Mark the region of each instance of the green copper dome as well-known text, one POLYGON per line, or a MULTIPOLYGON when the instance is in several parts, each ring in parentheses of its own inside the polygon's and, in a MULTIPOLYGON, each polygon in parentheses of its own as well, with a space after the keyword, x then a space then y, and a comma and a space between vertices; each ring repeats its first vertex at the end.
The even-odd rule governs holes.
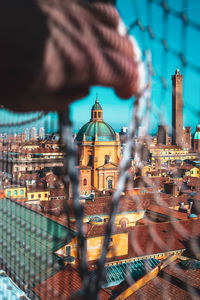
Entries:
POLYGON ((200 139, 200 132, 195 132, 194 135, 193 139, 200 139))
POLYGON ((200 137, 200 133, 199 129, 200 127, 200 123, 198 123, 198 125, 196 127, 196 131, 193 136, 193 139, 197 140, 198 139, 199 141, 200 137))
POLYGON ((115 132, 112 127, 103 120, 103 111, 101 106, 99 102, 97 97, 95 103, 92 107, 91 112, 91 117, 90 121, 83 126, 79 131, 76 138, 76 141, 96 141, 94 140, 101 141, 116 141, 116 137, 115 132))
POLYGON ((95 141, 95 137, 97 136, 97 140, 100 141, 115 141, 116 139, 115 132, 111 126, 105 122, 103 121, 91 121, 87 123, 86 123, 79 131, 76 138, 76 141, 83 141, 84 135, 85 133, 85 141, 95 141))
POLYGON ((97 97, 95 103, 92 107, 92 110, 102 110, 102 108, 100 104, 99 105, 99 101, 97 97))

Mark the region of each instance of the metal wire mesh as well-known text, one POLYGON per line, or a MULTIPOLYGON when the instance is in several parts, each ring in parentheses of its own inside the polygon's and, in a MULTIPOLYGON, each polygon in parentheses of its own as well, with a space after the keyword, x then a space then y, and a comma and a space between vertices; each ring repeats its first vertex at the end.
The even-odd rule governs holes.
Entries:
MULTIPOLYGON (((128 202, 122 200, 122 195, 126 190, 134 187, 136 174, 141 173, 146 160, 143 156, 143 146, 151 143, 146 139, 149 127, 149 116, 155 115, 163 125, 165 117, 160 110, 164 105, 171 89, 168 82, 170 60, 173 55, 181 67, 182 73, 187 74, 193 74, 198 80, 200 72, 200 66, 197 59, 191 56, 187 48, 189 37, 194 34, 199 38, 200 23, 188 16, 189 0, 180 1, 180 7, 166 1, 146 0, 141 3, 137 1, 128 1, 125 8, 119 0, 116 5, 120 12, 121 16, 126 22, 128 33, 137 37, 143 53, 143 59, 146 63, 147 74, 146 83, 140 95, 132 100, 133 104, 133 112, 130 124, 128 137, 119 168, 119 179, 111 199, 109 212, 105 209, 109 217, 104 227, 102 247, 96 262, 91 265, 88 260, 87 247, 87 237, 84 218, 84 205, 80 201, 79 181, 78 176, 76 146, 73 142, 73 130, 69 115, 69 111, 61 113, 29 113, 17 114, 2 108, 0 129, 1 135, 1 193, 0 212, 1 216, 0 231, 1 266, 27 294, 30 299, 66 299, 70 298, 91 299, 101 298, 136 299, 151 299, 152 295, 148 294, 148 284, 139 290, 138 294, 121 294, 123 289, 103 289, 111 273, 120 286, 121 278, 126 278, 125 290, 141 277, 131 276, 132 269, 140 270, 143 275, 161 262, 164 256, 174 255, 180 259, 179 265, 160 272, 153 286, 160 290, 161 299, 166 299, 174 295, 170 285, 172 279, 176 280, 177 285, 184 285, 184 290, 188 291, 189 297, 196 299, 199 295, 199 283, 195 281, 195 274, 190 274, 194 284, 189 282, 183 283, 184 271, 184 261, 189 262, 188 257, 198 259, 199 249, 198 239, 199 235, 198 221, 186 222, 187 216, 181 222, 181 217, 171 208, 171 203, 166 207, 166 202, 154 180, 147 176, 142 177, 143 182, 143 188, 151 188, 151 193, 140 196, 128 194, 129 200, 134 203, 136 213, 146 209, 146 231, 142 231, 140 224, 134 228, 124 229, 129 238, 129 247, 135 256, 130 257, 134 262, 133 268, 127 263, 130 258, 113 259, 116 270, 107 269, 108 264, 107 257, 110 247, 112 237, 117 231, 115 221, 121 204, 124 212, 129 210, 128 202), (65 199, 63 207, 52 214, 41 210, 37 203, 32 203, 37 192, 37 200, 46 201, 48 197, 59 199, 65 199), (78 248, 77 253, 78 269, 74 268, 72 255, 66 255, 66 261, 57 253, 59 249, 69 244, 75 237, 78 248), (171 43, 171 28, 174 18, 178 20, 180 28, 178 37, 180 42, 175 48, 171 43), (160 88, 160 102, 157 108, 151 97, 151 88, 157 83, 160 88), (160 248, 160 253, 156 257, 161 259, 150 268, 151 262, 142 260, 155 257, 154 247, 160 248), (153 215, 148 208, 148 204, 151 199, 151 204, 164 208, 153 215), (182 246, 175 248, 177 241, 184 240, 187 257, 179 258, 183 251, 182 246), (162 23, 158 29, 154 11, 155 7, 159 8, 162 23), (162 63, 158 67, 155 55, 155 48, 158 44, 162 63), (144 128, 139 143, 136 137, 139 127, 144 128), (60 194, 56 195, 48 191, 53 187, 59 188, 60 194), (115 266, 127 264, 123 272, 115 266), (167 213, 163 210, 169 210, 164 222, 160 215, 167 213), (76 220, 76 226, 70 221, 70 213, 76 220), (167 281, 168 285, 161 287, 163 278, 167 281), (37 136, 38 127, 45 129, 40 132, 41 136, 37 136), (56 184, 52 182, 57 175, 56 184), (145 246, 145 254, 143 250, 143 242, 145 246), (131 166, 131 159, 135 163, 131 166), (190 241, 190 236, 195 238, 190 241), (174 279, 178 276, 182 279, 174 279)), ((184 103, 194 115, 198 115, 198 108, 192 103, 184 103)), ((195 267, 189 269, 198 270, 198 262, 193 260, 195 267)), ((186 76, 185 83, 188 88, 189 76, 186 76)), ((189 198, 193 200, 197 195, 191 193, 189 198)), ((193 189, 198 193, 198 183, 193 189)), ((173 202, 174 198, 169 200, 173 202)))

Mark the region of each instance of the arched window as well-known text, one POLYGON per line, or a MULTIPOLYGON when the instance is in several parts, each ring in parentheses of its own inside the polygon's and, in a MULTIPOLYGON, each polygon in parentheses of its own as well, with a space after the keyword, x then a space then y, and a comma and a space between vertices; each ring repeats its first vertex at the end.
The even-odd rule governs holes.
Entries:
POLYGON ((108 182, 108 189, 112 189, 113 182, 112 179, 109 179, 108 182))
POLYGON ((97 112, 94 112, 94 118, 97 118, 97 112))
POLYGON ((85 179, 87 178, 83 179, 83 185, 86 186, 87 184, 87 179, 85 179))

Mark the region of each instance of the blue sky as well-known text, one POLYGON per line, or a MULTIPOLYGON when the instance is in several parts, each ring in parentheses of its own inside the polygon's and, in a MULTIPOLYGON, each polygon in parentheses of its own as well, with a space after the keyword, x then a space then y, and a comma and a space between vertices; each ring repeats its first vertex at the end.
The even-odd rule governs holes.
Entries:
MULTIPOLYGON (((147 6, 150 1, 144 0, 118 0, 117 5, 123 20, 128 27, 134 20, 139 19, 145 27, 150 25, 157 38, 156 40, 151 40, 147 32, 141 32, 138 28, 134 28, 131 32, 137 40, 142 51, 150 49, 152 54, 152 62, 155 75, 153 76, 152 89, 152 112, 150 118, 150 131, 154 133, 161 118, 165 124, 171 125, 171 76, 178 67, 184 76, 184 126, 191 126, 194 132, 196 124, 200 121, 199 111, 200 103, 200 76, 190 66, 184 67, 182 64, 178 54, 183 51, 188 61, 197 66, 200 66, 200 32, 196 31, 189 25, 184 28, 181 21, 170 14, 168 18, 164 17, 162 9, 152 1, 152 5, 147 6), (164 51, 160 41, 164 36, 170 48, 168 52, 164 51), (161 75, 165 78, 168 88, 164 91, 161 81, 161 75)), ((85 123, 89 120, 91 106, 95 100, 97 92, 104 111, 104 120, 108 122, 115 130, 119 130, 122 125, 128 125, 130 119, 131 113, 132 100, 122 100, 116 96, 112 89, 101 87, 93 87, 90 92, 89 96, 79 101, 74 102, 71 106, 71 113, 74 124, 75 132, 85 123)), ((182 11, 191 19, 200 23, 199 19, 200 11, 200 4, 199 0, 177 0, 175 1, 171 0, 167 2, 171 8, 178 11, 182 11)))

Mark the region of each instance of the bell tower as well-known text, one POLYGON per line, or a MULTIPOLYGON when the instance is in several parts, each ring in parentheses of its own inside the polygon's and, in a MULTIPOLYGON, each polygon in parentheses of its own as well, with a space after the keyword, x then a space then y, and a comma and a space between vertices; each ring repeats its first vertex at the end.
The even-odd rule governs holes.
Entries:
POLYGON ((91 120, 92 122, 97 121, 103 121, 103 110, 100 104, 99 105, 99 101, 97 97, 95 103, 93 106, 91 110, 91 120))
POLYGON ((183 75, 181 75, 179 69, 175 70, 175 75, 172 75, 172 144, 178 146, 182 148, 184 145, 184 141, 183 120, 183 75))

